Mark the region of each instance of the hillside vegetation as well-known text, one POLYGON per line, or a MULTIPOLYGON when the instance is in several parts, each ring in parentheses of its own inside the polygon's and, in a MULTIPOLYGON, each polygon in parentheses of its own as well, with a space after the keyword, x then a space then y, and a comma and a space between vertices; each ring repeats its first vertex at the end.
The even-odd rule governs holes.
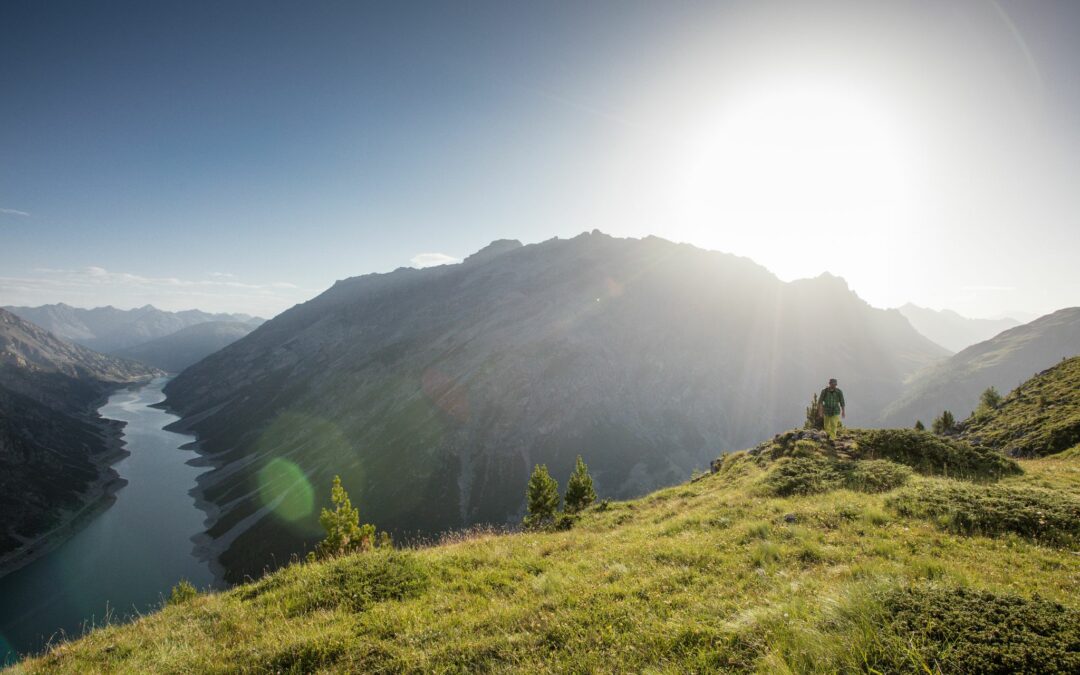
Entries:
POLYGON ((974 442, 1001 449, 1008 454, 1021 457, 1034 457, 1054 454, 1068 449, 1080 443, 1080 397, 1077 392, 1080 387, 1080 356, 1065 360, 1032 378, 1007 396, 996 411, 978 411, 964 425, 963 435, 974 442))
POLYGON ((1077 525, 1080 521, 1080 447, 1047 458, 1013 461, 988 448, 908 430, 848 431, 834 444, 815 431, 796 430, 714 462, 712 473, 633 501, 595 504, 584 512, 570 531, 515 533, 477 531, 456 535, 424 549, 371 551, 317 563, 296 564, 221 594, 177 595, 176 602, 130 625, 107 627, 18 666, 22 672, 319 672, 717 672, 1077 672, 1080 668, 1080 569, 1077 525))
POLYGON ((886 407, 879 420, 883 426, 911 427, 918 419, 927 424, 944 410, 949 410, 959 419, 966 417, 978 406, 980 393, 990 386, 1007 393, 1037 373, 1080 353, 1080 307, 1063 308, 1026 324, 1009 329, 983 342, 973 345, 942 361, 925 368, 910 379, 899 398, 886 407))

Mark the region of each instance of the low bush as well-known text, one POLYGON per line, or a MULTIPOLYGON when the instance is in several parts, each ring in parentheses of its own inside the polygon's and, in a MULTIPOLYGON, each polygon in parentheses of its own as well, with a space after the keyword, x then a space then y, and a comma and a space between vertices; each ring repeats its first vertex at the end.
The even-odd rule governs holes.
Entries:
POLYGON ((365 553, 349 555, 332 561, 310 576, 310 581, 301 588, 301 592, 284 600, 290 615, 302 614, 318 609, 329 609, 342 606, 352 611, 362 611, 372 604, 387 600, 397 600, 414 597, 423 592, 429 586, 429 575, 413 553, 381 549, 365 553))
POLYGON ((860 459, 887 459, 910 467, 921 474, 930 475, 940 475, 971 480, 996 480, 1005 476, 1023 473, 1018 464, 991 449, 976 447, 962 440, 942 437, 907 429, 881 429, 877 430, 857 430, 853 432, 856 445, 855 454, 860 459))
POLYGON ((781 457, 764 476, 764 483, 771 494, 782 497, 817 494, 843 488, 870 493, 885 492, 902 486, 912 474, 910 468, 885 460, 841 461, 822 456, 781 457))
POLYGON ((841 480, 836 461, 819 456, 817 457, 784 457, 776 461, 764 478, 764 483, 771 494, 782 497, 822 493, 841 487, 841 480))
POLYGON ((871 672, 906 672, 911 671, 997 674, 1016 673, 1080 673, 1080 611, 1035 597, 1031 599, 960 588, 921 587, 888 591, 880 597, 883 624, 878 629, 878 636, 863 656, 860 670, 871 672))
POLYGON ((926 481, 888 499, 886 503, 901 515, 930 519, 944 529, 957 533, 993 536, 1012 533, 1046 544, 1060 546, 1080 546, 1080 500, 1065 493, 1024 486, 986 485, 973 485, 949 481, 926 481))
POLYGON ((198 593, 197 589, 187 579, 181 579, 176 585, 172 587, 170 597, 166 603, 170 605, 176 605, 183 604, 197 597, 198 593))
POLYGON ((872 493, 880 493, 889 491, 900 487, 906 483, 912 475, 912 471, 909 467, 887 460, 875 459, 877 460, 862 460, 848 463, 843 467, 844 487, 861 492, 872 493))

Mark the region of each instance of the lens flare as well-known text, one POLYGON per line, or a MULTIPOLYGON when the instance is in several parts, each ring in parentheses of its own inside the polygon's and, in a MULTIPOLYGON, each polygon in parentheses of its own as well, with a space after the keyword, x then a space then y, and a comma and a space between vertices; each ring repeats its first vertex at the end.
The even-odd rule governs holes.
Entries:
POLYGON ((304 472, 294 463, 282 458, 274 458, 258 474, 259 494, 262 504, 271 509, 278 517, 291 522, 305 518, 311 514, 314 508, 314 491, 304 472))

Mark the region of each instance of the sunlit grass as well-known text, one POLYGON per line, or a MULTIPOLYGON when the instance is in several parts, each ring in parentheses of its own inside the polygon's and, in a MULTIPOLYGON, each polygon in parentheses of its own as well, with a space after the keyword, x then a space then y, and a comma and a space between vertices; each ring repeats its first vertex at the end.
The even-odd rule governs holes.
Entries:
MULTIPOLYGON (((887 504, 893 492, 869 493, 840 489, 808 496, 768 497, 761 492, 766 466, 737 461, 739 467, 632 501, 591 508, 571 532, 507 534, 484 530, 449 537, 439 546, 411 551, 373 552, 323 563, 294 565, 257 582, 222 593, 204 594, 128 625, 102 629, 20 666, 28 672, 151 671, 163 672, 318 671, 426 672, 519 671, 673 672, 732 670, 811 672, 863 668, 862 658, 914 665, 929 652, 880 631, 885 591, 906 588, 972 588, 1006 596, 1033 597, 1075 608, 1080 592, 1080 569, 1074 548, 1044 546, 1019 536, 970 536, 943 530, 931 519, 902 516, 887 504)), ((1008 478, 1002 484, 1050 483, 1076 497, 1075 457, 1024 461, 1025 475, 1008 478)), ((939 483, 974 484, 915 475, 907 482, 910 488, 939 483)))

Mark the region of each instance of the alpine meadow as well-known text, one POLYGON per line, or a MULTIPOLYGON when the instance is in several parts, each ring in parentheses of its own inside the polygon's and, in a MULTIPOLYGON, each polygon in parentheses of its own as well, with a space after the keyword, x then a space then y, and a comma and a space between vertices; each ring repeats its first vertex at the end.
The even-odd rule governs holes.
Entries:
POLYGON ((843 673, 1080 673, 1080 220, 1080 5, 1068 1, 769 0, 410 3, 6 0, 0 9, 0 673, 843 673))

